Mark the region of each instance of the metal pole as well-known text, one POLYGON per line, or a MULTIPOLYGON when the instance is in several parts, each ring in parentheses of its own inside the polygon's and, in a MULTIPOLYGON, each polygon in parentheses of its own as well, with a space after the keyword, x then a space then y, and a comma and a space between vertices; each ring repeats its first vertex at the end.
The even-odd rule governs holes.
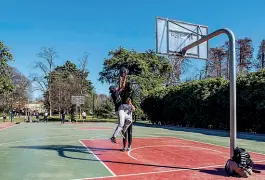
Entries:
POLYGON ((229 61, 230 67, 229 65, 229 70, 230 78, 229 76, 230 82, 230 154, 231 158, 233 155, 233 151, 236 146, 237 131, 236 126, 237 123, 236 118, 236 58, 235 43, 235 39, 234 35, 232 31, 228 29, 220 29, 208 35, 203 37, 199 40, 187 46, 182 49, 182 54, 184 58, 186 53, 189 49, 190 49, 221 34, 225 34, 228 36, 229 40, 229 61))

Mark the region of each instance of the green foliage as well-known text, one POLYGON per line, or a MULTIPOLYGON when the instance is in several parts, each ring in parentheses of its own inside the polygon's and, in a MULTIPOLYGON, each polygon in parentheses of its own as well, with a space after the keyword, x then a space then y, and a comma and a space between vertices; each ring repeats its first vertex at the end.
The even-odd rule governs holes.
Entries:
POLYGON ((8 66, 8 62, 14 59, 10 51, 9 47, 5 46, 3 42, 0 42, 0 94, 8 93, 11 92, 14 87, 12 84, 11 76, 10 71, 10 67, 8 66))
MULTIPOLYGON (((85 99, 86 103, 82 107, 82 109, 87 111, 88 109, 92 107, 89 107, 88 101, 91 96, 92 92, 94 88, 91 81, 88 78, 89 72, 81 69, 77 67, 77 65, 70 61, 66 61, 62 66, 57 66, 52 72, 48 74, 48 76, 43 78, 49 79, 51 75, 51 82, 48 87, 51 87, 51 101, 53 105, 53 108, 61 111, 63 109, 68 109, 69 111, 71 104, 71 96, 79 95, 87 97, 85 99)), ((44 99, 45 105, 48 109, 49 107, 49 99, 48 88, 44 94, 44 99)))
POLYGON ((113 105, 111 101, 110 100, 106 100, 103 104, 96 109, 95 108, 95 113, 96 117, 105 118, 115 118, 115 114, 113 112, 113 105))
POLYGON ((154 89, 161 88, 164 84, 168 78, 169 74, 172 69, 167 59, 156 55, 153 51, 150 50, 144 53, 138 53, 133 50, 127 50, 121 47, 114 51, 109 51, 109 58, 104 61, 103 67, 103 71, 99 73, 100 78, 99 79, 102 83, 106 83, 118 85, 119 77, 119 70, 123 67, 128 68, 129 72, 127 76, 127 81, 132 88, 133 92, 131 96, 133 103, 136 107, 136 111, 135 114, 140 115, 143 113, 140 107, 140 103, 143 97, 148 94, 148 92, 154 89))
MULTIPOLYGON (((153 123, 162 124, 183 126, 199 128, 208 128, 210 127, 216 129, 229 130, 229 82, 221 78, 212 78, 199 81, 194 81, 182 84, 178 86, 154 91, 147 96, 142 102, 141 107, 153 123)), ((262 70, 237 79, 237 129, 240 131, 263 133, 265 132, 265 123, 264 119, 265 111, 265 71, 262 70)))

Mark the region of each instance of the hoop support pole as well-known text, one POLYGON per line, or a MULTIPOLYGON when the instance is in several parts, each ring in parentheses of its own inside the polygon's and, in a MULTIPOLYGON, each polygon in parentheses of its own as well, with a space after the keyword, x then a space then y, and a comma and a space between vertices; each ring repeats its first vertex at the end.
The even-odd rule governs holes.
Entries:
POLYGON ((187 46, 182 49, 182 56, 185 57, 186 52, 190 49, 198 45, 215 37, 221 34, 225 34, 228 36, 229 42, 229 65, 230 85, 230 154, 231 158, 233 155, 233 151, 236 146, 237 130, 236 125, 237 127, 236 112, 236 59, 235 42, 235 38, 234 34, 230 29, 224 28, 225 29, 220 29, 208 35, 203 37, 197 41, 187 46))

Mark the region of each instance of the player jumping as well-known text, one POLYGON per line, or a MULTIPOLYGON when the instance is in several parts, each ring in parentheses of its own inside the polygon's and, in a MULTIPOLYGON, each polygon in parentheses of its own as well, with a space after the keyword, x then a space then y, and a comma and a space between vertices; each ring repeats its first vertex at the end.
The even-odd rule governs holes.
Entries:
POLYGON ((129 110, 126 108, 128 108, 125 103, 126 103, 125 99, 126 93, 124 90, 126 82, 126 78, 127 72, 126 68, 121 68, 120 72, 119 87, 118 89, 113 86, 110 86, 109 91, 110 89, 111 96, 113 100, 115 107, 115 113, 118 118, 118 125, 114 132, 112 137, 110 138, 113 143, 116 143, 116 138, 119 132, 123 138, 125 138, 123 132, 126 132, 121 130, 125 129, 124 130, 128 128, 124 128, 126 116, 125 110, 129 110))

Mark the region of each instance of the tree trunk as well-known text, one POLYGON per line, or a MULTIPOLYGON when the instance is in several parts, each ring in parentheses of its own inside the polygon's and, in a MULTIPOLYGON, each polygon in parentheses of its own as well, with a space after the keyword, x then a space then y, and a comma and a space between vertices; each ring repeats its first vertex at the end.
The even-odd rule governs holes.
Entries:
POLYGON ((51 63, 49 69, 50 67, 50 73, 49 82, 50 80, 49 85, 49 97, 50 111, 50 116, 52 116, 52 107, 51 94, 51 74, 52 70, 52 66, 51 63))
POLYGON ((52 109, 51 96, 51 91, 49 86, 49 98, 50 112, 50 116, 52 116, 52 109))

